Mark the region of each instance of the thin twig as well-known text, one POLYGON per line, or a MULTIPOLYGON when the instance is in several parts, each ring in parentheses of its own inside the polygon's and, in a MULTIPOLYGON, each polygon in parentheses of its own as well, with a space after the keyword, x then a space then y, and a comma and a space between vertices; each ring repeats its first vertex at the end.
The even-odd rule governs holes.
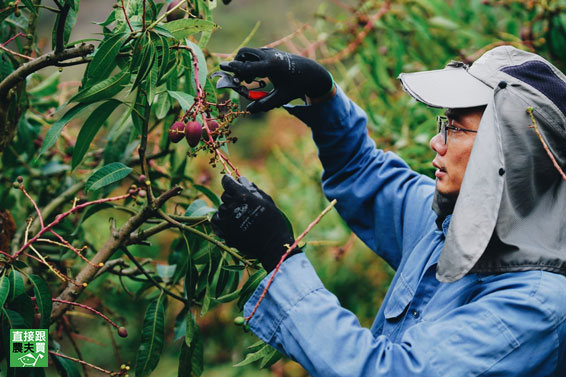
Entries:
POLYGON ((325 64, 326 63, 335 63, 354 52, 356 48, 360 45, 372 29, 375 23, 388 12, 390 6, 391 0, 386 0, 382 6, 377 13, 369 17, 367 22, 364 26, 362 30, 357 36, 355 40, 351 42, 348 46, 339 52, 335 55, 327 58, 322 59, 318 62, 325 64))
POLYGON ((187 299, 176 294, 164 287, 151 276, 136 259, 127 249, 126 247, 122 247, 122 250, 127 257, 138 267, 139 271, 151 281, 151 283, 163 292, 172 297, 182 302, 186 305, 190 304, 187 299))
POLYGON ((279 262, 275 268, 271 276, 262 293, 249 316, 246 317, 246 323, 249 323, 265 296, 267 292, 282 264, 292 251, 296 248, 298 244, 308 233, 322 218, 326 214, 332 209, 337 202, 334 198, 330 203, 312 223, 306 228, 304 232, 299 235, 293 244, 289 246, 286 252, 282 256, 279 262))
POLYGON ((132 27, 124 4, 124 0, 121 0, 121 7, 123 11, 125 18, 126 21, 128 25, 131 32, 133 32, 134 31, 132 27))
POLYGON ((114 372, 106 370, 102 368, 84 361, 79 359, 68 356, 49 350, 48 352, 53 355, 71 360, 78 363, 89 366, 90 367, 106 374, 112 375, 115 373, 114 372))
POLYGON ((188 231, 212 243, 228 253, 235 258, 240 261, 247 266, 251 266, 253 264, 235 252, 221 242, 212 237, 189 226, 183 224, 173 219, 162 211, 158 211, 158 213, 162 218, 178 227, 179 229, 188 231))
POLYGON ((532 124, 532 128, 534 128, 536 133, 542 144, 546 152, 550 158, 553 164, 560 174, 563 180, 566 181, 566 175, 557 162, 554 156, 550 150, 548 146, 544 140, 538 128, 538 126, 533 114, 534 110, 533 107, 529 107, 528 106, 527 111, 530 117, 532 124))

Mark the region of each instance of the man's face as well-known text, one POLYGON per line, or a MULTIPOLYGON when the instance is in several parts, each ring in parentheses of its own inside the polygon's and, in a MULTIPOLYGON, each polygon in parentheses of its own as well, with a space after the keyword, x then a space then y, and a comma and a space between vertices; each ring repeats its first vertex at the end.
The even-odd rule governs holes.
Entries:
MULTIPOLYGON (((474 132, 459 131, 448 129, 446 144, 444 143, 442 135, 438 134, 431 139, 430 146, 437 154, 432 163, 437 169, 435 173, 437 189, 441 194, 458 196, 459 192, 476 135, 474 132)), ((470 130, 477 130, 479 126, 481 118, 485 109, 485 106, 461 109, 446 109, 446 115, 450 125, 459 128, 470 130)))

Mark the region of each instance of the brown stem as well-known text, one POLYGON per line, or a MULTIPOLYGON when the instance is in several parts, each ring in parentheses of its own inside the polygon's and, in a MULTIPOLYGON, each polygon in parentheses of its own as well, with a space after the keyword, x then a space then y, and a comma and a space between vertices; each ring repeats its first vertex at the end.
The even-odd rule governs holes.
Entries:
POLYGON ((102 368, 84 361, 79 359, 68 356, 49 350, 48 352, 53 355, 71 360, 73 361, 90 367, 106 374, 112 375, 115 373, 114 372, 106 370, 102 368))
POLYGON ((305 230, 301 235, 299 235, 293 244, 289 246, 286 252, 282 256, 279 262, 275 268, 272 274, 261 295, 255 305, 252 311, 248 317, 246 317, 246 323, 248 323, 251 319, 255 313, 266 294, 276 275, 279 270, 281 265, 290 254, 297 246, 298 244, 308 233, 322 218, 326 214, 332 209, 337 202, 335 198, 305 230))
POLYGON ((373 28, 374 24, 388 12, 390 6, 391 0, 386 0, 377 13, 368 18, 368 20, 366 24, 358 35, 355 40, 351 42, 348 46, 333 56, 323 59, 318 62, 322 63, 335 63, 354 52, 356 48, 360 45, 369 33, 373 28))
POLYGON ((557 162, 554 156, 550 150, 548 146, 544 140, 538 128, 538 126, 533 113, 534 109, 531 107, 527 107, 527 111, 530 117, 532 123, 532 127, 536 130, 535 131, 543 146, 543 147, 550 158, 555 168, 557 169, 561 176, 564 181, 566 181, 566 175, 557 162))
MULTIPOLYGON (((105 263, 114 253, 117 250, 124 245, 130 234, 140 227, 146 220, 154 216, 160 207, 169 199, 180 194, 182 190, 180 186, 176 186, 157 197, 151 206, 146 206, 138 213, 132 217, 109 239, 105 243, 92 259, 93 264, 105 263)), ((60 299, 71 301, 75 300, 84 290, 84 286, 74 286, 68 285, 58 297, 60 299)), ((86 264, 75 279, 80 283, 86 283, 90 282, 99 269, 86 264)), ((51 316, 51 322, 56 320, 67 310, 68 305, 60 303, 56 303, 53 308, 51 316)))
POLYGON ((134 31, 132 27, 128 16, 127 13, 126 9, 124 5, 124 0, 121 0, 121 7, 123 11, 125 18, 126 21, 128 25, 131 32, 133 32, 134 31))
POLYGON ((55 65, 58 62, 82 56, 86 56, 94 51, 94 45, 80 44, 82 45, 57 52, 53 51, 24 64, 9 75, 0 82, 0 101, 7 100, 7 96, 10 89, 16 86, 20 82, 26 79, 27 76, 34 72, 46 67, 55 65))

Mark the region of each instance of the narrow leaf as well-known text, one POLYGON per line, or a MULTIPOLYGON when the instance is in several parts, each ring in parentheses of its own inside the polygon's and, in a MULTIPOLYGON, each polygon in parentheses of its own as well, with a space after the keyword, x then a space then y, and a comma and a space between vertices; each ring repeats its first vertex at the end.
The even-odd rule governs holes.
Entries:
POLYGON ((126 84, 127 85, 130 81, 130 73, 126 71, 123 71, 92 86, 85 88, 77 93, 76 95, 69 100, 69 102, 73 102, 90 103, 99 101, 110 98, 120 92, 126 84))
POLYGON ((22 1, 27 8, 31 11, 37 15, 38 13, 38 12, 35 7, 32 1, 33 0, 22 0, 22 1))
POLYGON ((52 298, 51 293, 48 286, 45 282, 40 276, 36 275, 29 275, 30 283, 32 284, 36 301, 37 306, 41 315, 40 328, 48 328, 49 326, 52 307, 52 298))
POLYGON ((189 36, 196 33, 204 31, 211 30, 218 28, 219 26, 216 24, 207 20, 191 18, 192 19, 183 19, 172 21, 162 25, 166 29, 174 36, 177 40, 182 41, 189 36))
POLYGON ((216 209, 209 207, 207 203, 202 200, 198 199, 193 201, 187 209, 185 213, 185 216, 195 217, 206 216, 211 213, 216 212, 216 209))
POLYGON ((3 273, 0 277, 0 308, 2 308, 10 292, 10 281, 7 275, 3 273))
POLYGON ((165 296, 162 292, 161 295, 149 305, 146 311, 141 336, 141 343, 137 355, 135 373, 136 377, 146 377, 154 370, 158 363, 161 355, 164 339, 164 320, 165 312, 163 303, 165 296))
POLYGON ((116 100, 109 100, 101 105, 88 117, 80 131, 73 151, 72 160, 72 169, 75 169, 82 160, 88 149, 92 141, 102 125, 121 102, 116 100))
MULTIPOLYGON (((191 342, 188 345, 186 341, 182 343, 179 361, 178 374, 179 377, 199 377, 203 371, 204 357, 202 337, 198 325, 194 321, 194 331, 191 342)), ((186 327, 189 327, 188 322, 186 327)))
POLYGON ((267 344, 265 344, 259 351, 247 354, 244 360, 234 365, 234 367, 238 367, 247 365, 252 363, 265 357, 265 356, 270 354, 273 348, 271 347, 267 344))
POLYGON ((193 187, 202 193, 209 199, 211 200, 213 204, 217 207, 221 205, 221 199, 212 191, 208 188, 204 186, 195 184, 193 184, 193 187))
POLYGON ((10 281, 10 286, 9 293, 10 301, 14 300, 15 298, 24 293, 24 281, 21 273, 16 270, 12 268, 9 273, 8 277, 10 281))
POLYGON ((177 100, 182 109, 186 111, 187 110, 193 105, 194 101, 194 97, 184 92, 178 91, 168 91, 167 93, 176 100, 177 100))
POLYGON ((86 191, 95 191, 101 188, 111 184, 117 182, 122 179, 129 175, 132 170, 133 169, 119 162, 113 162, 99 169, 92 174, 88 179, 85 185, 86 191))
POLYGON ((98 81, 103 78, 107 77, 115 66, 115 60, 124 42, 130 34, 128 33, 118 33, 102 41, 95 52, 92 60, 89 64, 87 72, 88 77, 98 81))
POLYGON ((45 137, 41 148, 38 154, 38 158, 41 155, 54 145, 61 132, 64 127, 68 122, 79 114, 90 105, 86 103, 82 103, 75 106, 65 113, 63 117, 52 125, 48 131, 45 137))
POLYGON ((263 279, 267 274, 265 270, 262 269, 255 272, 246 282, 242 287, 241 291, 243 291, 237 304, 242 311, 245 303, 251 296, 257 287, 263 279))

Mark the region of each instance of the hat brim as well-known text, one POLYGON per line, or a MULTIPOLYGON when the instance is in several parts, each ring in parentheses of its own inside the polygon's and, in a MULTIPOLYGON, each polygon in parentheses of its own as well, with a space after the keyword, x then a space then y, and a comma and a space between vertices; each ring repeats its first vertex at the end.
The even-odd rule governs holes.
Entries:
POLYGON ((401 73, 398 78, 401 82, 404 90, 418 101, 432 107, 441 108, 466 108, 487 105, 490 101, 493 95, 493 90, 492 88, 473 76, 464 67, 448 67, 444 69, 410 73, 401 73))

